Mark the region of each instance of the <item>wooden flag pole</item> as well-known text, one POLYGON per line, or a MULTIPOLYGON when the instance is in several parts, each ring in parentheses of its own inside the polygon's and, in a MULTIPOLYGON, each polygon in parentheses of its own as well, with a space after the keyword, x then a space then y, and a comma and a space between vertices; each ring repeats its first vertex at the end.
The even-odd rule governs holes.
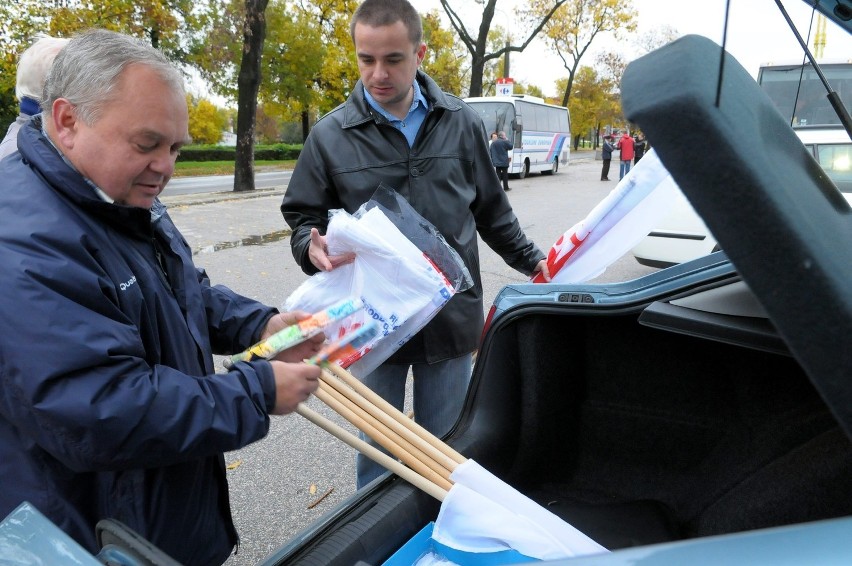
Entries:
POLYGON ((304 405, 300 404, 295 411, 311 422, 322 428, 345 443, 386 468, 439 501, 443 502, 447 495, 447 491, 426 479, 391 457, 304 405))
MULTIPOLYGON (((328 384, 371 416, 415 448, 421 454, 435 463, 429 465, 443 477, 449 479, 449 475, 458 464, 453 460, 422 437, 383 410, 335 376, 324 370, 320 378, 322 382, 328 384)), ((407 420, 411 420, 403 416, 407 420)))
POLYGON ((320 388, 315 392, 315 396, 390 452, 398 457, 408 466, 422 476, 444 489, 448 490, 453 486, 448 480, 443 478, 418 459, 404 449, 376 427, 359 416, 331 392, 328 386, 320 382, 320 388))
MULTIPOLYGON (((418 436, 440 451, 457 464, 464 463, 467 459, 408 417, 362 383, 350 373, 336 364, 328 364, 328 369, 345 383, 383 411, 412 431, 418 436)), ((453 471, 454 467, 449 471, 453 471)))

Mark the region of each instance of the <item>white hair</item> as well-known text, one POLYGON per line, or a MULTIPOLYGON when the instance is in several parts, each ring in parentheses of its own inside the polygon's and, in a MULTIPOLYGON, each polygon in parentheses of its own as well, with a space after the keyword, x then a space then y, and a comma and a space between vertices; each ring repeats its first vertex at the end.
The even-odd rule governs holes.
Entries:
POLYGON ((65 47, 69 40, 64 38, 59 38, 48 36, 42 36, 22 53, 17 66, 15 95, 20 100, 26 96, 37 101, 41 101, 44 82, 50 68, 57 54, 65 47))
POLYGON ((155 71, 162 80, 177 92, 184 93, 183 79, 179 72, 160 51, 141 40, 119 33, 95 28, 72 38, 65 49, 60 52, 45 81, 42 104, 43 108, 50 108, 58 98, 67 99, 75 108, 77 117, 89 125, 95 124, 102 111, 112 100, 124 71, 131 65, 143 65, 155 71))

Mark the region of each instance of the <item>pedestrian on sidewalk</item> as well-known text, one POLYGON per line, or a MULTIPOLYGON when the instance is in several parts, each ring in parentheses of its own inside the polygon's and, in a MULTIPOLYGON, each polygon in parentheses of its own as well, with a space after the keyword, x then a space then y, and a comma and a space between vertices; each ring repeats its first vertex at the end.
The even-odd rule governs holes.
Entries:
POLYGON ((627 131, 625 131, 616 146, 620 151, 620 179, 622 179, 630 170, 633 158, 634 158, 634 141, 627 131))
POLYGON ((492 141, 490 147, 490 154, 492 162, 495 168, 496 172, 502 183, 504 192, 511 190, 508 184, 508 167, 510 163, 508 152, 513 146, 511 142, 507 140, 507 137, 504 131, 500 131, 495 140, 492 136, 492 141))
POLYGON ((609 181, 608 174, 610 169, 612 154, 615 148, 612 143, 612 135, 604 135, 601 153, 603 164, 601 174, 601 181, 609 181))

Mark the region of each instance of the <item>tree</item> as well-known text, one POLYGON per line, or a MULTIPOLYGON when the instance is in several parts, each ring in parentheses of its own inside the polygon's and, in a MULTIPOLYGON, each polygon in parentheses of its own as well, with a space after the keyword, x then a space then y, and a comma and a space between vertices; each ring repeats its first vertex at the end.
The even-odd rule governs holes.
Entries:
POLYGON ((424 40, 428 47, 421 68, 445 91, 460 95, 462 94, 463 86, 469 80, 470 67, 465 65, 467 51, 457 40, 457 36, 450 30, 445 29, 441 26, 440 17, 437 11, 431 11, 422 15, 424 40))
POLYGON ((218 143, 221 138, 225 123, 222 115, 213 103, 205 98, 201 98, 197 99, 190 95, 186 95, 189 117, 189 133, 194 143, 203 144, 213 144, 218 143))
MULTIPOLYGON (((303 12, 307 20, 313 20, 319 28, 322 42, 325 47, 325 56, 319 71, 314 77, 313 87, 318 93, 316 111, 321 114, 328 112, 346 100, 359 78, 353 43, 349 31, 349 24, 356 8, 360 4, 360 0, 301 0, 294 5, 294 9, 303 12)), ((303 113, 303 122, 307 122, 307 113, 303 113)))
POLYGON ((681 36, 681 34, 673 27, 667 24, 652 28, 649 32, 640 34, 635 43, 640 53, 644 54, 655 50, 667 44, 681 36))
MULTIPOLYGON (((569 73, 562 102, 562 106, 568 106, 575 76, 581 60, 596 37, 603 32, 610 32, 616 37, 625 32, 633 32, 636 28, 636 12, 622 0, 571 0, 557 10, 544 26, 544 31, 548 43, 561 59, 569 73)), ((534 14, 546 13, 550 6, 549 0, 532 0, 530 10, 534 14)))
POLYGON ((317 77, 321 73, 327 50, 322 37, 322 31, 311 16, 302 10, 288 10, 283 1, 273 1, 267 9, 268 35, 265 43, 262 67, 264 79, 260 89, 260 97, 265 115, 285 121, 295 121, 319 105, 320 93, 315 87, 317 77))
MULTIPOLYGON (((580 138, 587 132, 597 131, 600 127, 601 122, 610 116, 613 108, 611 94, 606 80, 601 78, 593 68, 588 66, 581 66, 578 70, 573 86, 573 92, 569 102, 574 150, 578 147, 580 138)), ((567 83, 568 78, 560 80, 567 83)))
POLYGON ((450 0, 440 0, 442 7, 449 18, 450 23, 469 52, 471 57, 471 70, 469 96, 481 96, 482 90, 484 68, 487 62, 501 57, 508 52, 522 52, 538 34, 558 8, 569 0, 536 0, 540 10, 536 11, 527 10, 523 12, 524 18, 528 25, 532 26, 532 30, 522 44, 518 46, 509 43, 488 53, 489 33, 496 9, 497 0, 479 0, 483 5, 483 10, 477 33, 474 35, 468 30, 460 16, 450 4, 450 0))
POLYGON ((236 136, 234 192, 254 190, 255 186, 254 171, 254 144, 258 90, 261 82, 261 61, 266 29, 265 11, 269 0, 245 0, 245 18, 243 26, 243 48, 238 77, 237 127, 236 136))

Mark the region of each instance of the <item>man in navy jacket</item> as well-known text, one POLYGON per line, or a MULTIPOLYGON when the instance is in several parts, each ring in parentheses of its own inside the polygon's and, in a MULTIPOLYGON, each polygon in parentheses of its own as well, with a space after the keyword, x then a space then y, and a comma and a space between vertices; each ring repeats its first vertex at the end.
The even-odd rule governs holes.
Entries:
POLYGON ((230 511, 223 454, 265 437, 271 415, 291 412, 317 388, 319 368, 300 362, 320 347, 317 339, 269 361, 238 362, 227 374, 215 374, 212 353, 235 353, 294 322, 300 313, 282 313, 212 283, 193 265, 191 251, 157 198, 172 174, 178 151, 188 138, 187 108, 180 75, 158 51, 125 35, 93 30, 72 39, 55 61, 45 84, 44 113, 22 127, 18 153, 0 162, 0 260, 4 268, 0 284, 0 518, 27 500, 91 552, 97 551, 93 528, 101 518, 120 520, 183 564, 221 564, 238 541, 230 511))

